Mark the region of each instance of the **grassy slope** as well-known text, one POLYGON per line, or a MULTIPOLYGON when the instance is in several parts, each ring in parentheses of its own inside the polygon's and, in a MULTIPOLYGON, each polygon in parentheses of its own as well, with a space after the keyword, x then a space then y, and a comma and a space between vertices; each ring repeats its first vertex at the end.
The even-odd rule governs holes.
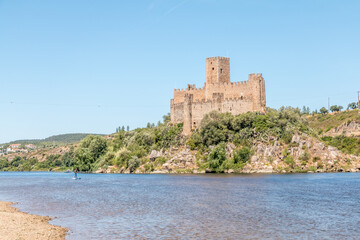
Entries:
POLYGON ((319 133, 324 133, 335 127, 337 127, 347 122, 352 121, 356 121, 360 122, 360 115, 358 114, 358 110, 348 110, 350 111, 346 111, 329 114, 324 114, 309 115, 308 119, 309 123, 309 126, 315 130, 319 133))
MULTIPOLYGON (((360 116, 357 109, 356 110, 352 110, 322 115, 324 114, 319 114, 312 116, 308 116, 309 126, 312 128, 320 135, 323 134, 336 127, 338 127, 345 123, 353 121, 360 122, 360 116)), ((326 136, 321 137, 321 140, 327 144, 337 148, 343 152, 349 154, 354 154, 360 156, 360 136, 354 136, 348 137, 341 135, 339 135, 334 137, 326 136)))

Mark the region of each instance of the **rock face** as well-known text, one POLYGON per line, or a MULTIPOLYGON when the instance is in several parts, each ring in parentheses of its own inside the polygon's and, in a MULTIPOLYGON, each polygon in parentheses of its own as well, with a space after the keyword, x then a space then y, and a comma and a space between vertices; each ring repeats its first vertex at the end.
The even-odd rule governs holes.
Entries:
POLYGON ((198 169, 196 162, 195 152, 190 151, 188 148, 181 150, 174 153, 168 152, 165 153, 165 156, 171 159, 161 166, 163 171, 174 172, 180 172, 182 171, 187 172, 191 172, 198 169))
POLYGON ((160 157, 162 157, 163 153, 162 155, 162 150, 160 151, 152 150, 149 156, 149 159, 153 161, 160 157))
MULTIPOLYGON (((251 158, 242 169, 227 169, 224 173, 275 173, 298 172, 360 172, 360 157, 343 153, 336 148, 326 145, 318 139, 309 136, 305 134, 297 134, 292 137, 290 144, 286 144, 278 139, 270 136, 266 141, 255 140, 252 145, 253 154, 251 158)), ((170 147, 170 149, 157 151, 153 149, 148 157, 149 161, 141 164, 133 173, 197 173, 209 173, 214 172, 210 169, 204 169, 204 165, 200 164, 206 161, 207 156, 214 147, 209 147, 208 152, 198 152, 195 150, 191 150, 186 146, 170 147)), ((130 173, 129 169, 124 168, 118 169, 110 165, 107 169, 100 169, 96 172, 103 173, 130 173)), ((227 158, 233 158, 234 151, 237 147, 232 143, 227 143, 225 147, 227 158)), ((355 124, 350 126, 356 128, 355 124)))
POLYGON ((299 171, 306 171, 306 169, 312 169, 317 172, 332 171, 339 171, 342 169, 345 171, 359 171, 358 167, 360 162, 360 157, 352 155, 344 154, 337 149, 330 146, 326 147, 324 143, 303 133, 302 135, 294 135, 291 142, 288 146, 281 146, 276 140, 273 145, 268 145, 264 143, 255 143, 255 155, 252 157, 251 162, 244 167, 243 171, 248 173, 255 172, 261 173, 270 172, 287 172, 289 167, 295 168, 299 171), (294 160, 293 162, 285 160, 285 158, 294 160))
POLYGON ((340 135, 350 136, 354 135, 355 136, 360 136, 360 123, 355 121, 350 121, 352 122, 345 123, 340 126, 329 130, 329 131, 324 134, 324 136, 332 136, 332 137, 340 135))
MULTIPOLYGON (((266 142, 254 141, 253 148, 254 153, 249 162, 244 167, 241 172, 246 173, 276 173, 296 171, 305 172, 347 171, 355 172, 360 171, 360 157, 346 154, 331 146, 327 146, 322 142, 305 134, 299 134, 293 136, 290 144, 286 145, 275 138, 271 138, 266 142)), ((199 170, 199 164, 200 159, 197 159, 196 151, 191 151, 187 148, 183 149, 170 149, 170 151, 165 151, 162 155, 165 159, 169 159, 156 171, 163 173, 186 173, 190 172, 194 173, 213 172, 209 169, 204 170, 199 170)), ((233 158, 233 152, 236 148, 235 144, 229 143, 226 146, 227 158, 233 158)), ((155 152, 152 152, 149 157, 151 159, 155 156, 157 156, 155 152)), ((234 173, 233 168, 225 171, 227 173, 234 173)))

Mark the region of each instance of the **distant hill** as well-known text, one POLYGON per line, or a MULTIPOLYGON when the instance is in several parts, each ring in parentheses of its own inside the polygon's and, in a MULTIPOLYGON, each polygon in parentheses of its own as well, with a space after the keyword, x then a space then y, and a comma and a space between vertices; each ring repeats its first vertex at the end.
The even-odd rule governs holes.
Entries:
POLYGON ((25 144, 44 145, 58 145, 74 143, 81 141, 84 138, 89 135, 102 135, 104 134, 99 134, 81 133, 73 133, 69 134, 63 134, 51 136, 47 138, 43 139, 36 139, 18 140, 10 142, 10 144, 14 144, 16 143, 21 144, 25 144))

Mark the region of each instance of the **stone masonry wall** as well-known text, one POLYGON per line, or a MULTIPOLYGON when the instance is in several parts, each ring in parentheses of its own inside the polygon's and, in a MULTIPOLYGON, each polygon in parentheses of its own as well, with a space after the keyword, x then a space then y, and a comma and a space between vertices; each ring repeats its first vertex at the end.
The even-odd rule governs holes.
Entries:
POLYGON ((206 82, 203 88, 197 88, 193 85, 188 84, 187 89, 174 89, 174 99, 171 99, 171 123, 184 123, 184 134, 190 134, 191 130, 198 127, 203 117, 208 113, 212 111, 229 112, 235 115, 252 111, 256 111, 265 112, 266 103, 265 90, 265 83, 262 74, 249 74, 248 81, 236 82, 230 82, 230 62, 229 58, 220 57, 206 58, 206 82))

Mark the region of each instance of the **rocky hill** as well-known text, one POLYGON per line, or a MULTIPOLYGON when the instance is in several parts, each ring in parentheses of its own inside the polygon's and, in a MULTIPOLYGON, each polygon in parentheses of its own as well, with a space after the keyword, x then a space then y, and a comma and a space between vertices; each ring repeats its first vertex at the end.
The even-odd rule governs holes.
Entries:
POLYGON ((301 172, 360 172, 360 159, 359 118, 356 111, 347 111, 335 114, 304 116, 297 109, 289 108, 283 108, 278 111, 270 108, 266 115, 258 113, 249 113, 235 116, 213 112, 204 119, 198 129, 194 131, 190 137, 182 135, 182 124, 171 125, 165 115, 164 122, 155 127, 144 128, 131 131, 121 131, 105 138, 101 136, 89 136, 83 139, 79 144, 56 148, 38 150, 28 154, 20 155, 21 161, 13 155, 0 162, 3 170, 36 170, 49 168, 61 171, 70 168, 77 168, 82 171, 102 173, 207 173, 213 172, 236 173, 278 173, 301 172), (34 159, 31 166, 23 167, 30 159, 34 159))

